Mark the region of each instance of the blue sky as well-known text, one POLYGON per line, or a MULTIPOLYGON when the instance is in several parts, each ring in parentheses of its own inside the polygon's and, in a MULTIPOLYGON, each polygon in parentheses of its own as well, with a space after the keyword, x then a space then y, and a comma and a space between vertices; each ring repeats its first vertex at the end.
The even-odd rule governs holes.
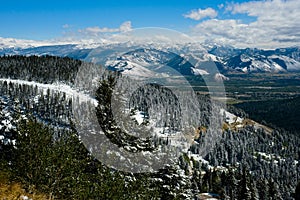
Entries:
POLYGON ((219 4, 224 4, 224 1, 218 0, 211 1, 197 0, 119 0, 78 1, 60 1, 56 0, 48 1, 36 1, 32 0, 26 1, 11 1, 5 1, 1 2, 0 12, 1 22, 0 36, 27 39, 47 39, 61 36, 64 30, 63 26, 67 24, 73 29, 83 29, 87 27, 105 27, 112 28, 117 27, 125 21, 131 21, 133 28, 148 27, 160 27, 176 29, 180 31, 184 31, 198 22, 184 18, 183 15, 191 10, 200 8, 203 9, 210 7, 217 9, 219 4))
POLYGON ((24 0, 12 1, 1 1, 0 14, 1 22, 0 37, 5 38, 11 38, 41 40, 47 40, 74 36, 78 37, 82 36, 86 37, 90 34, 98 36, 106 32, 118 32, 134 28, 151 27, 160 27, 174 29, 194 36, 200 40, 210 40, 216 42, 240 46, 244 43, 247 46, 256 45, 257 41, 262 46, 286 46, 295 44, 298 45, 300 36, 299 34, 300 25, 298 22, 300 10, 300 1, 296 0, 268 0, 264 1, 236 0, 231 1, 215 0, 210 1, 200 0, 126 0, 110 0, 84 1, 80 0, 70 1, 57 1, 59 0, 45 1, 24 0), (286 31, 282 31, 283 27, 286 31))

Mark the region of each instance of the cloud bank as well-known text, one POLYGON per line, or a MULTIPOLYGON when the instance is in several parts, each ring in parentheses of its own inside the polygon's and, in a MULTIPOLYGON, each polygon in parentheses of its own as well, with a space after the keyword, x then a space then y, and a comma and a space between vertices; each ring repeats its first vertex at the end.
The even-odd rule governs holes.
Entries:
POLYGON ((104 33, 111 33, 124 32, 131 31, 132 29, 131 21, 125 21, 125 22, 121 24, 118 28, 98 27, 99 26, 90 27, 86 27, 88 28, 78 30, 78 32, 88 36, 98 36, 104 33))
MULTIPOLYGON (((211 19, 206 20, 192 27, 192 35, 198 40, 227 44, 239 47, 273 48, 300 45, 300 19, 300 0, 268 0, 266 1, 252 1, 244 3, 231 3, 224 6, 224 12, 230 15, 233 19, 217 19, 212 17, 215 15, 210 15, 211 19), (235 16, 239 14, 245 15, 254 19, 254 21, 246 23, 241 20, 237 20, 235 16)), ((193 18, 198 19, 195 14, 194 13, 193 18)))

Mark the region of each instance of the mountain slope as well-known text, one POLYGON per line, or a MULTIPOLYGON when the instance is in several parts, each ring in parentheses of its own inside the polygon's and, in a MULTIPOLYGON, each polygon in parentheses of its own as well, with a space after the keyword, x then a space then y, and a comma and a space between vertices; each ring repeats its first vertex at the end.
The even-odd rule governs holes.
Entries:
POLYGON ((299 48, 287 48, 271 50, 249 49, 234 49, 228 48, 228 55, 225 55, 227 49, 221 48, 221 53, 215 49, 208 52, 215 53, 218 55, 222 55, 221 59, 222 61, 221 63, 223 67, 229 70, 238 71, 246 73, 250 73, 269 72, 273 73, 286 72, 300 71, 300 52, 299 48))

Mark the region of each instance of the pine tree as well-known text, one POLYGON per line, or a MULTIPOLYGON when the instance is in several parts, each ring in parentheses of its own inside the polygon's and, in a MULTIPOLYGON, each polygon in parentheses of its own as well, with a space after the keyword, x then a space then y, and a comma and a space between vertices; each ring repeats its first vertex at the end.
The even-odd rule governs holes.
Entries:
POLYGON ((229 171, 227 177, 228 177, 225 183, 226 187, 225 187, 226 189, 226 191, 227 197, 228 195, 230 199, 236 199, 237 197, 238 181, 236 178, 236 176, 233 170, 234 169, 229 169, 229 171))
POLYGON ((251 192, 249 187, 250 183, 249 178, 249 174, 248 170, 244 167, 242 171, 241 178, 239 182, 239 199, 244 200, 250 200, 251 198, 251 192))
POLYGON ((295 195, 294 196, 296 200, 299 200, 300 198, 300 183, 299 181, 295 190, 295 195))
POLYGON ((279 191, 278 184, 272 179, 270 179, 268 183, 269 187, 268 186, 269 190, 269 192, 268 190, 270 200, 280 200, 282 199, 279 191))
POLYGON ((268 183, 266 180, 266 179, 259 179, 257 182, 257 186, 259 197, 259 199, 269 199, 269 198, 268 190, 269 192, 268 183))
POLYGON ((252 177, 250 177, 250 188, 251 196, 251 200, 259 200, 259 196, 258 191, 256 186, 256 182, 254 181, 252 177))

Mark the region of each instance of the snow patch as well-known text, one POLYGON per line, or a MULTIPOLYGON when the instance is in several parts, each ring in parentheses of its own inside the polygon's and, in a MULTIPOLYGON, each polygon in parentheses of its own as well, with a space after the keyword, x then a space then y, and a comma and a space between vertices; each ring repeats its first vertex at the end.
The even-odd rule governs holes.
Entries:
POLYGON ((229 112, 222 108, 221 110, 220 108, 220 112, 222 116, 223 114, 225 118, 225 122, 229 123, 227 124, 240 123, 241 126, 241 124, 244 120, 244 119, 237 116, 229 112))
POLYGON ((201 69, 192 68, 192 70, 195 76, 196 75, 208 75, 210 74, 206 71, 201 69))
POLYGON ((216 73, 214 77, 215 80, 218 81, 226 81, 230 79, 224 75, 220 73, 216 73))

